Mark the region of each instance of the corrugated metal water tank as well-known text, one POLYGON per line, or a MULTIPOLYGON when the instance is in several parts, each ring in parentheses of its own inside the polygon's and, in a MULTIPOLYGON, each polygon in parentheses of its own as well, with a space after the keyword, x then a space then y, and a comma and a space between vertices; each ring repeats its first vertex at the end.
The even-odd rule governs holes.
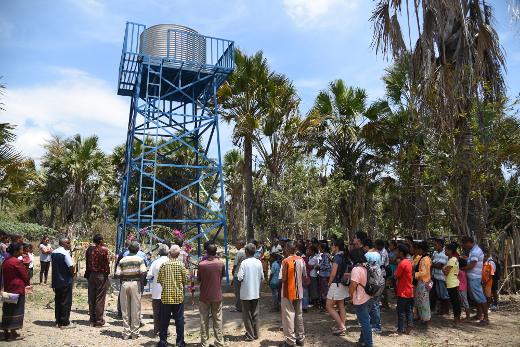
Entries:
MULTIPOLYGON (((172 24, 159 24, 147 28, 145 32, 146 36, 144 54, 159 57, 168 58, 168 29, 176 30, 178 32, 170 32, 169 37, 170 48, 169 49, 169 58, 172 59, 198 63, 205 64, 206 60, 206 42, 204 37, 200 36, 198 32, 188 27, 172 24)), ((143 33, 140 34, 140 42, 139 53, 143 54, 143 33)))

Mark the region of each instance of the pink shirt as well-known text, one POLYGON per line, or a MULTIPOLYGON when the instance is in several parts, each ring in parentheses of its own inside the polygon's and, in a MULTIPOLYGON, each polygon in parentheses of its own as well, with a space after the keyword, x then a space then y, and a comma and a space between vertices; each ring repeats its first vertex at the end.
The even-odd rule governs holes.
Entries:
POLYGON ((367 281, 367 272, 366 268, 359 266, 353 268, 351 275, 351 281, 355 281, 358 285, 352 297, 352 302, 353 300, 354 305, 360 305, 372 298, 368 295, 367 295, 364 289, 361 285, 365 286, 367 281))
POLYGON ((458 290, 461 291, 467 290, 467 279, 465 271, 459 270, 458 277, 459 283, 458 290))

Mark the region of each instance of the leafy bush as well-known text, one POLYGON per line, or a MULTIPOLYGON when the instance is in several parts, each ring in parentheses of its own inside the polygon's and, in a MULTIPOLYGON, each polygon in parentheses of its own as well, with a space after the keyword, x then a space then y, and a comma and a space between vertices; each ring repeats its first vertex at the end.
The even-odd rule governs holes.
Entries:
POLYGON ((49 236, 51 239, 58 234, 57 230, 40 225, 33 223, 26 223, 10 221, 0 221, 0 229, 4 230, 6 233, 11 234, 17 232, 23 233, 25 241, 39 241, 45 235, 49 236))

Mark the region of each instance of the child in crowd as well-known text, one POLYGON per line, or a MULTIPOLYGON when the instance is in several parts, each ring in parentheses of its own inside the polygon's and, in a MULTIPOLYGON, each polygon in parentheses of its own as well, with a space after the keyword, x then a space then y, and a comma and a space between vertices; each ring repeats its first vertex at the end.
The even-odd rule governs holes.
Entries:
POLYGON ((459 262, 455 256, 456 250, 456 246, 450 243, 445 245, 445 254, 449 259, 443 272, 446 277, 446 282, 448 293, 453 310, 454 314, 454 323, 450 326, 456 328, 460 327, 461 306, 459 300, 458 293, 459 279, 458 281, 459 266, 459 262))
POLYGON ((22 259, 23 265, 26 267, 28 274, 29 272, 31 262, 30 257, 28 254, 28 252, 30 244, 26 243, 23 243, 22 246, 23 246, 22 257, 21 261, 22 259))
POLYGON ((28 275, 29 275, 29 279, 32 279, 34 270, 34 260, 33 245, 31 244, 28 245, 27 254, 28 255, 30 261, 28 275))
POLYGON ((488 308, 491 304, 492 290, 493 279, 494 275, 494 270, 491 263, 488 261, 489 257, 489 252, 484 250, 484 262, 482 270, 482 286, 483 292, 487 300, 488 308))
POLYGON ((463 258, 459 258, 459 266, 458 279, 459 281, 458 292, 460 299, 461 307, 465 309, 466 317, 462 322, 471 323, 471 319, 468 299, 467 295, 467 281, 466 272, 459 269, 467 265, 467 260, 463 258))
POLYGON ((412 309, 413 303, 412 266, 410 260, 408 259, 409 251, 408 245, 404 244, 399 244, 396 251, 396 255, 400 260, 394 275, 397 281, 397 306, 396 310, 398 315, 398 330, 389 336, 398 337, 404 334, 411 335, 411 331, 413 326, 413 318, 412 309), (406 321, 407 325, 406 331, 404 327, 406 321))
POLYGON ((279 308, 280 306, 278 298, 278 289, 280 281, 279 276, 280 269, 280 265, 278 261, 278 253, 271 253, 270 257, 271 267, 271 273, 269 282, 272 293, 273 299, 273 308, 269 312, 279 312, 279 308))
POLYGON ((318 272, 316 268, 319 264, 319 258, 316 253, 318 252, 316 246, 312 246, 307 249, 307 253, 309 258, 310 278, 311 281, 309 287, 309 294, 310 298, 313 302, 313 308, 319 308, 319 301, 320 297, 319 288, 319 283, 318 272))

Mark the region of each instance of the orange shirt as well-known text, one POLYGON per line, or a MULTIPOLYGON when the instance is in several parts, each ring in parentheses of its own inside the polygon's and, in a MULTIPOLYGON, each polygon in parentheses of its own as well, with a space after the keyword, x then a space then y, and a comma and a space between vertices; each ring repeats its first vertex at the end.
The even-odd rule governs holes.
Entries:
MULTIPOLYGON (((482 272, 482 282, 486 281, 492 275, 494 275, 493 267, 492 266, 489 262, 485 262, 483 265, 482 272)), ((493 282, 493 279, 492 279, 488 282, 487 282, 485 286, 487 287, 491 287, 493 282)))
POLYGON ((282 297, 292 300, 303 299, 303 293, 302 278, 306 276, 306 272, 305 263, 303 259, 295 255, 292 255, 287 258, 283 260, 279 277, 281 280, 285 280, 282 286, 282 297))

